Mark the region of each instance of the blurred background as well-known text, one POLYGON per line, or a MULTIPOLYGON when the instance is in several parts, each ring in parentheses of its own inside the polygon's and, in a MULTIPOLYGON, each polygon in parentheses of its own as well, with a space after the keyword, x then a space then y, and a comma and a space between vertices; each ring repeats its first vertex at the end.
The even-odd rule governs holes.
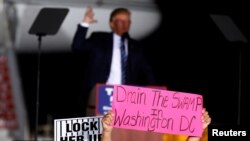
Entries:
POLYGON ((109 31, 108 21, 110 12, 117 7, 128 7, 132 13, 132 25, 130 34, 134 38, 142 42, 148 59, 153 68, 159 86, 166 86, 171 90, 201 94, 204 98, 204 104, 213 120, 212 124, 233 125, 246 125, 247 101, 247 96, 249 92, 247 88, 249 71, 249 24, 249 9, 246 3, 238 1, 233 3, 203 2, 175 2, 177 3, 156 0, 72 0, 0 0, 0 140, 29 139, 34 135, 36 109, 38 46, 37 36, 29 34, 28 32, 40 10, 45 7, 55 7, 68 8, 69 12, 56 35, 43 37, 41 47, 40 86, 39 135, 49 139, 53 138, 53 119, 77 117, 78 113, 74 111, 76 96, 80 89, 86 60, 85 56, 73 54, 71 50, 71 44, 77 25, 82 19, 87 6, 93 6, 97 23, 91 26, 89 33, 96 30, 109 31))

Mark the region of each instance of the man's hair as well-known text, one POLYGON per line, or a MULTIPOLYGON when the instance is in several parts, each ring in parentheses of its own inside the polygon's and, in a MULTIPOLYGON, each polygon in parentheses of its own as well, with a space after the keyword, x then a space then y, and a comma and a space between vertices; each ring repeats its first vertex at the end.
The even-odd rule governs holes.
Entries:
POLYGON ((123 13, 125 13, 129 15, 131 14, 129 10, 126 8, 117 8, 115 9, 111 12, 109 21, 111 22, 116 15, 123 13))

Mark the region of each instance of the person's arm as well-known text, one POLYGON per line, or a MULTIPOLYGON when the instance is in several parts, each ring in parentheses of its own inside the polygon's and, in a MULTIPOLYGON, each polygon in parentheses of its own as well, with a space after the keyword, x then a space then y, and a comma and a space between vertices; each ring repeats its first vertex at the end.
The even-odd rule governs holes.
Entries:
MULTIPOLYGON (((202 121, 203 131, 206 129, 211 122, 211 119, 208 113, 205 108, 203 108, 202 113, 202 121)), ((189 136, 187 139, 187 141, 200 141, 201 138, 199 137, 189 136)))
POLYGON ((84 17, 81 23, 78 25, 77 30, 74 36, 72 46, 72 50, 75 51, 83 51, 87 50, 89 46, 87 45, 88 43, 88 39, 87 41, 86 36, 88 29, 89 25, 96 22, 96 20, 94 18, 94 13, 92 7, 87 7, 86 11, 84 15, 84 17))
POLYGON ((102 120, 103 129, 102 134, 101 141, 111 141, 112 126, 112 122, 113 118, 114 115, 112 111, 110 111, 105 115, 104 116, 102 120))

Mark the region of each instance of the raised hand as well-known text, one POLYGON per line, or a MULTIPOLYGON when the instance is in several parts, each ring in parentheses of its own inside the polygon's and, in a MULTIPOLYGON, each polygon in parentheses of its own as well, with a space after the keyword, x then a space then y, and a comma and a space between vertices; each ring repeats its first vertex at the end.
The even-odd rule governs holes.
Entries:
POLYGON ((94 15, 93 8, 89 6, 90 7, 87 7, 84 17, 83 22, 86 23, 90 24, 95 23, 98 21, 94 19, 94 15))
POLYGON ((207 126, 211 123, 211 119, 208 113, 205 108, 203 108, 202 113, 202 121, 203 131, 206 127, 207 129, 207 126))

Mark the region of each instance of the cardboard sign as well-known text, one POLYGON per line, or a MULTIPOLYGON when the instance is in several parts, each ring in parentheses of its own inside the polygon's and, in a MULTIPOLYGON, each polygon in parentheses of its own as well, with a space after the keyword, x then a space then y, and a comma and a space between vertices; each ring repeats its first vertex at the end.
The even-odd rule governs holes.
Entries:
POLYGON ((103 128, 102 126, 101 119, 102 121, 102 116, 97 116, 93 117, 89 117, 77 118, 57 119, 54 120, 54 141, 100 141, 103 128))
POLYGON ((155 132, 176 134, 181 135, 198 136, 202 136, 202 124, 201 120, 203 104, 203 99, 201 95, 181 92, 163 90, 121 85, 115 85, 113 93, 113 102, 112 109, 115 114, 113 126, 119 128, 133 129, 138 130, 155 132))

